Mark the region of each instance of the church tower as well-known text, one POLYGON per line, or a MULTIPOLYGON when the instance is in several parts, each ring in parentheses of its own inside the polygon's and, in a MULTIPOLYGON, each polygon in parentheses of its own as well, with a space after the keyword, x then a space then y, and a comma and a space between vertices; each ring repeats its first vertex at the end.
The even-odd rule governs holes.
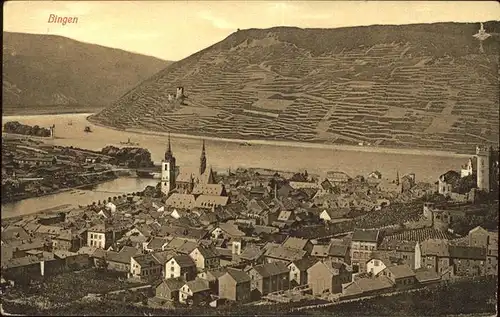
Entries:
POLYGON ((477 166, 477 185, 478 189, 486 192, 490 192, 490 157, 491 153, 489 148, 477 146, 476 148, 477 166))
POLYGON ((171 149, 170 135, 169 133, 168 140, 168 146, 164 159, 161 164, 161 192, 167 195, 175 188, 175 177, 176 161, 171 149))
POLYGON ((203 139, 202 151, 200 159, 200 167, 199 174, 202 175, 203 175, 206 169, 207 162, 206 159, 205 146, 205 142, 203 139))

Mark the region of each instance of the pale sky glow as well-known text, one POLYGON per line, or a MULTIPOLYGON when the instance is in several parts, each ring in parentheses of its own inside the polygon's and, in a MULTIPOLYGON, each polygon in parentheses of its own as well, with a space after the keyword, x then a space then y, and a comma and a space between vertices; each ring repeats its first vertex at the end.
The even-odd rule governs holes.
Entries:
POLYGON ((500 4, 495 1, 433 1, 429 2, 377 1, 363 2, 357 1, 215 1, 12 1, 4 3, 4 31, 61 35, 77 40, 117 48, 170 60, 180 60, 223 39, 238 29, 259 28, 267 28, 277 26, 294 26, 304 28, 329 28, 349 26, 380 24, 401 24, 447 22, 481 22, 500 19, 500 4), (78 23, 65 25, 48 23, 49 14, 65 17, 78 17, 78 23))

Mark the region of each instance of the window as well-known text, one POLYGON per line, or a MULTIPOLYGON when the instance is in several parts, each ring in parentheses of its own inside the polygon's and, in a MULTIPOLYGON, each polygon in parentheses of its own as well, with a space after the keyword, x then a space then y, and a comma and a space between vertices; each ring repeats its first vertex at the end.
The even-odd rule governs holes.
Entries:
POLYGON ((174 278, 174 274, 170 274, 170 278, 174 278))
POLYGON ((171 271, 173 272, 174 271, 174 267, 172 265, 171 267, 171 271))
POLYGON ((379 260, 375 260, 374 262, 374 266, 378 267, 380 263, 379 264, 379 260))

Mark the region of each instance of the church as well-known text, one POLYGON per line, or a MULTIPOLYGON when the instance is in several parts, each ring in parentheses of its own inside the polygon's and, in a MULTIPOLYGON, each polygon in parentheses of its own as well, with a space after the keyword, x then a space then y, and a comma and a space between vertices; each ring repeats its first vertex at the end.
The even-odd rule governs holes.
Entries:
POLYGON ((180 168, 176 165, 176 161, 171 148, 170 135, 168 138, 168 146, 161 164, 161 192, 168 196, 173 193, 186 194, 191 194, 195 191, 205 187, 211 187, 204 185, 216 184, 215 181, 214 173, 211 167, 207 167, 207 162, 205 146, 205 142, 203 141, 199 167, 198 169, 180 168))

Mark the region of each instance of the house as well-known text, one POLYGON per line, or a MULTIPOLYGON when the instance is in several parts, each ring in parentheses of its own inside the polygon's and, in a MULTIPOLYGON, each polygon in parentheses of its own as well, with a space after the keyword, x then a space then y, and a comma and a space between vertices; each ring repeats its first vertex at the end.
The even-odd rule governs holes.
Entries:
POLYGON ((226 273, 218 278, 218 284, 219 288, 218 292, 219 298, 223 298, 241 303, 250 301, 251 289, 251 279, 249 275, 243 271, 238 270, 236 269, 228 268, 226 273))
POLYGON ((95 247, 103 249, 107 249, 112 244, 113 240, 114 233, 111 228, 104 225, 96 225, 87 230, 87 246, 95 247))
POLYGON ((64 250, 74 252, 80 249, 81 245, 81 241, 79 237, 71 232, 71 230, 64 230, 56 237, 52 239, 52 245, 53 249, 62 250, 64 250))
POLYGON ((225 206, 229 203, 230 203, 229 197, 225 196, 203 195, 199 195, 196 199, 193 207, 207 209, 211 209, 217 207, 225 206))
POLYGON ((132 256, 129 254, 125 253, 121 253, 113 251, 106 251, 105 260, 107 264, 107 269, 111 271, 115 271, 120 272, 129 273, 131 269, 131 260, 132 256))
POLYGON ((350 254, 350 249, 349 245, 341 244, 332 241, 329 246, 327 253, 327 259, 328 259, 335 262, 340 262, 351 263, 350 254))
POLYGON ((227 223, 221 223, 210 232, 212 239, 239 239, 245 236, 245 233, 240 230, 239 229, 236 225, 229 223, 225 222, 227 223))
POLYGON ((402 193, 402 186, 399 182, 388 180, 390 179, 383 179, 379 181, 377 185, 377 189, 382 192, 398 194, 402 193))
POLYGON ((207 280, 212 294, 217 295, 219 294, 219 277, 220 277, 226 273, 228 269, 226 268, 219 268, 215 270, 206 270, 198 273, 197 277, 200 278, 207 280))
POLYGON ((474 158, 469 158, 467 164, 462 166, 460 175, 462 179, 463 178, 468 176, 471 175, 477 171, 477 157, 472 157, 474 158))
POLYGON ((239 256, 239 261, 247 264, 252 265, 262 264, 264 261, 264 254, 265 250, 255 245, 251 244, 252 245, 247 245, 243 250, 243 251, 239 256))
POLYGON ((196 279, 188 281, 180 288, 179 293, 179 302, 182 303, 187 304, 192 302, 194 304, 199 304, 203 302, 208 302, 210 298, 210 289, 208 281, 201 279, 196 279))
POLYGON ((164 279, 174 278, 183 276, 186 281, 194 280, 197 275, 197 271, 196 264, 190 256, 186 255, 176 255, 167 261, 165 265, 164 274, 164 279))
POLYGON ((290 287, 294 287, 300 285, 306 285, 308 282, 307 270, 316 263, 318 263, 316 259, 310 257, 306 257, 292 262, 287 266, 290 272, 289 281, 290 279, 290 287))
POLYGON ((152 237, 143 247, 144 251, 149 252, 153 252, 164 251, 169 243, 168 239, 160 237, 152 237))
POLYGON ((373 252, 370 258, 366 264, 367 269, 367 273, 369 273, 373 276, 376 276, 386 268, 390 266, 402 264, 402 260, 395 255, 395 252, 387 251, 376 251, 378 252, 373 252))
POLYGON ((311 241, 307 239, 299 238, 288 236, 284 242, 282 244, 283 247, 291 249, 299 250, 303 250, 309 253, 313 250, 313 245, 311 241))
POLYGON ((444 274, 449 274, 449 272, 453 273, 453 268, 450 257, 449 249, 449 245, 447 240, 429 239, 417 244, 415 250, 415 269, 424 268, 429 269, 437 273, 442 276, 444 274))
POLYGON ((142 254, 138 249, 131 247, 127 246, 123 246, 118 252, 112 251, 106 251, 105 256, 105 260, 107 264, 107 268, 113 271, 129 273, 131 266, 131 258, 135 256, 142 254))
POLYGON ((196 266, 199 270, 208 269, 214 269, 220 266, 220 261, 218 255, 213 247, 199 246, 192 251, 189 255, 193 260, 195 262, 196 266))
POLYGON ((437 184, 438 188, 437 187, 437 192, 442 195, 447 196, 451 195, 451 193, 456 187, 460 179, 461 178, 459 173, 451 170, 447 172, 446 173, 439 176, 437 184))
POLYGON ((354 297, 374 295, 374 294, 388 292, 394 289, 392 281, 386 276, 378 276, 374 278, 359 278, 355 279, 350 283, 343 286, 342 297, 346 299, 354 297))
POLYGON ((481 247, 486 248, 487 255, 486 262, 486 269, 487 274, 498 274, 498 231, 489 231, 484 229, 480 227, 477 227, 471 230, 470 230, 468 234, 469 246, 474 247, 481 247))
POLYGON ((183 277, 178 277, 164 280, 156 287, 155 292, 155 296, 160 299, 175 302, 179 301, 179 290, 187 283, 183 277))
POLYGON ((415 268, 415 250, 417 242, 416 241, 412 241, 393 239, 389 239, 385 238, 379 246, 377 250, 384 251, 393 251, 397 257, 401 259, 413 269, 415 268))
POLYGON ((345 218, 349 212, 349 208, 338 208, 340 209, 325 208, 320 212, 319 217, 322 220, 326 222, 330 222, 336 220, 334 219, 338 219, 345 218))
POLYGON ((307 270, 307 284, 311 287, 313 295, 319 295, 326 292, 333 293, 342 293, 342 284, 348 283, 352 281, 352 271, 348 269, 347 265, 341 262, 325 261, 318 261, 307 270))
POLYGON ((346 173, 337 171, 330 171, 326 173, 326 178, 331 184, 335 185, 339 184, 346 183, 351 179, 346 173))
POLYGON ((105 208, 108 209, 113 215, 117 210, 117 206, 112 202, 108 202, 107 204, 106 202, 105 208))
POLYGON ((131 258, 130 271, 130 277, 135 277, 143 279, 147 279, 160 277, 162 274, 162 266, 160 262, 151 254, 144 254, 142 255, 137 255, 131 258))
POLYGON ((369 258, 372 252, 377 250, 379 239, 379 230, 369 230, 358 229, 354 230, 351 242, 351 253, 350 255, 354 273, 360 272, 361 273, 366 273, 366 262, 369 258))
POLYGON ((388 266, 380 272, 379 271, 378 275, 382 275, 388 277, 391 281, 395 287, 406 287, 415 285, 417 283, 416 276, 415 272, 406 264, 400 265, 392 265, 388 266))
POLYGON ((453 245, 449 245, 449 253, 451 261, 452 267, 453 265, 455 275, 462 276, 477 276, 485 274, 485 263, 487 259, 487 252, 486 248, 480 247, 463 246, 453 245))
POLYGON ((223 184, 204 184, 200 183, 195 185, 192 194, 197 195, 219 196, 227 196, 227 193, 223 184))
POLYGON ((289 271, 287 266, 281 262, 274 262, 253 266, 245 270, 251 279, 251 286, 252 298, 259 298, 260 296, 264 296, 270 293, 289 289, 289 271))
POLYGON ((196 200, 194 195, 190 194, 172 193, 168 198, 165 203, 166 207, 170 207, 182 209, 187 209, 189 210, 195 207, 195 204, 196 200))
POLYGON ((267 248, 264 254, 265 261, 269 263, 274 262, 281 262, 286 265, 293 261, 301 259, 307 255, 307 251, 295 248, 289 248, 282 245, 275 246, 271 246, 267 248))

